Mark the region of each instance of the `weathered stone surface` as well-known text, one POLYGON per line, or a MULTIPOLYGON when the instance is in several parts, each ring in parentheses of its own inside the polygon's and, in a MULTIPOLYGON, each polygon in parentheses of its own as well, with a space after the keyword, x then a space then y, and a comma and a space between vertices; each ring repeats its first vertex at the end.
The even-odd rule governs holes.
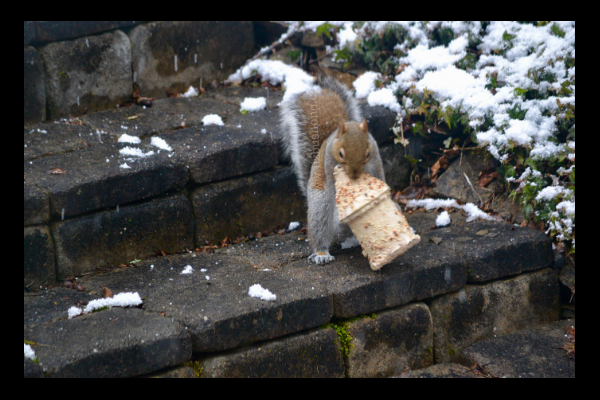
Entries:
POLYGON ((427 234, 428 237, 434 236, 443 239, 440 245, 455 251, 463 257, 468 266, 469 272, 468 280, 470 283, 483 282, 524 272, 533 271, 552 266, 553 260, 551 239, 543 233, 527 228, 516 227, 507 223, 485 221, 461 225, 453 228, 443 228, 427 234))
POLYGON ((201 361, 203 368, 203 377, 208 378, 344 378, 344 364, 336 332, 331 327, 255 346, 224 355, 211 357, 201 361))
POLYGON ((278 144, 272 135, 261 134, 259 129, 252 129, 232 127, 228 128, 213 126, 198 129, 192 128, 161 135, 169 144, 185 161, 190 170, 192 181, 197 184, 201 184, 252 173, 271 168, 278 164, 278 144))
POLYGON ((180 367, 168 371, 147 376, 147 378, 161 379, 194 379, 198 378, 193 368, 187 367, 180 367))
POLYGON ((576 272, 575 268, 571 265, 567 265, 561 269, 559 276, 561 284, 563 285, 573 292, 575 291, 576 285, 576 272))
POLYGON ((46 90, 44 72, 44 67, 37 50, 32 47, 24 47, 24 125, 27 125, 41 122, 46 119, 46 90))
POLYGON ((47 193, 32 185, 24 182, 24 226, 35 225, 43 223, 48 221, 50 217, 49 212, 49 202, 47 193))
POLYGON ((367 120, 369 131, 373 136, 379 145, 390 143, 393 141, 394 136, 391 130, 394 125, 397 114, 386 108, 381 106, 371 107, 367 105, 366 101, 362 101, 360 102, 364 118, 367 120))
POLYGON ((58 270, 58 277, 62 278, 73 275, 79 275, 99 269, 127 263, 132 260, 148 257, 159 251, 170 252, 182 251, 187 248, 193 248, 194 222, 192 208, 186 196, 178 194, 166 197, 160 197, 144 203, 122 207, 118 210, 113 210, 55 223, 51 227, 56 246, 58 270))
POLYGON ((101 143, 102 137, 106 140, 106 135, 100 134, 91 129, 87 126, 77 125, 73 125, 66 123, 48 123, 25 127, 24 130, 24 161, 31 161, 46 156, 65 153, 82 149, 92 145, 101 143))
POLYGON ((308 31, 303 32, 301 43, 302 46, 314 48, 325 48, 325 43, 322 36, 311 30, 306 30, 308 31))
POLYGON ((279 167, 272 171, 210 185, 202 186, 194 191, 192 199, 196 218, 196 237, 197 243, 202 244, 206 242, 220 242, 226 237, 232 238, 262 231, 270 231, 278 225, 287 227, 291 221, 304 220, 306 215, 305 201, 299 189, 291 167, 279 167))
MULTIPOLYGON (((428 234, 435 236, 435 232, 439 229, 436 225, 436 220, 440 213, 436 210, 431 210, 429 211, 412 211, 412 213, 404 212, 404 214, 409 224, 419 235, 428 234)), ((466 224, 467 217, 461 212, 456 210, 454 211, 449 211, 451 220, 450 228, 466 224)))
POLYGON ((36 287, 40 285, 45 285, 56 280, 55 259, 53 242, 47 227, 39 225, 24 228, 24 287, 36 287))
MULTIPOLYGON (((497 183, 497 179, 493 181, 485 188, 479 188, 477 183, 480 173, 488 169, 498 166, 498 162, 491 157, 487 162, 483 154, 465 153, 462 159, 458 158, 439 178, 436 183, 435 191, 435 195, 445 198, 454 198, 464 203, 478 203, 482 198, 485 203, 491 198, 497 183), (465 178, 465 174, 468 176, 473 188, 469 184, 465 178), (473 187, 476 192, 474 194, 473 187)), ((509 192, 505 191, 500 195, 495 197, 493 202, 490 203, 490 210, 497 212, 506 220, 510 222, 515 222, 520 224, 525 218, 520 205, 509 198, 509 192)))
POLYGON ((438 364, 421 370, 412 371, 394 378, 403 378, 407 379, 411 378, 432 379, 447 378, 460 379, 464 378, 469 379, 474 379, 479 378, 469 368, 458 364, 438 364))
POLYGON ((422 242, 377 272, 371 270, 365 257, 363 257, 360 248, 341 250, 335 245, 332 255, 336 257, 335 261, 326 265, 315 265, 306 259, 294 263, 287 267, 296 278, 323 282, 333 295, 335 317, 350 318, 424 299, 459 290, 466 283, 466 267, 460 257, 444 248, 424 240, 422 242))
POLYGON ((553 322, 560 318, 560 301, 558 284, 555 272, 549 269, 522 275, 515 278, 488 284, 466 287, 458 293, 443 296, 434 300, 431 306, 435 330, 435 353, 436 363, 460 361, 463 349, 478 341, 496 336, 515 332, 528 327, 553 322))
POLYGON ((65 218, 96 210, 128 203, 158 195, 165 192, 183 187, 187 180, 187 169, 179 157, 170 157, 166 151, 143 158, 124 156, 118 152, 128 146, 141 149, 145 153, 152 151, 157 152, 158 148, 151 146, 143 146, 119 143, 98 145, 75 152, 48 157, 24 163, 25 181, 39 187, 48 192, 50 200, 50 212, 56 218, 61 218, 63 210, 65 218), (58 167, 67 173, 53 176, 47 172, 58 167), (119 167, 125 163, 131 168, 127 169, 119 167))
POLYGON ((433 364, 433 330, 431 314, 426 304, 418 303, 396 310, 379 313, 374 319, 366 318, 350 323, 346 329, 352 339, 352 345, 347 358, 347 375, 351 378, 382 378, 400 374, 407 368, 413 369, 426 367, 433 364))
POLYGON ((91 111, 113 108, 118 104, 130 98, 132 91, 131 48, 128 36, 119 30, 97 36, 92 36, 75 40, 49 44, 39 50, 45 66, 49 117, 53 119, 71 115, 81 115, 91 111))
POLYGON ((119 28, 137 25, 143 21, 37 21, 37 33, 36 42, 48 42, 63 41, 119 28))
POLYGON ((562 347, 570 343, 566 333, 568 328, 575 327, 575 320, 570 321, 562 321, 540 327, 532 328, 516 333, 482 341, 475 344, 464 350, 464 355, 469 363, 473 364, 477 363, 483 366, 493 376, 501 378, 575 378, 575 359, 570 359, 562 347))
POLYGON ((40 326, 58 321, 62 319, 66 319, 68 316, 67 312, 69 308, 76 306, 81 307, 82 304, 86 304, 92 300, 98 298, 98 294, 93 296, 87 293, 71 289, 62 288, 58 287, 33 294, 25 294, 23 307, 24 315, 24 326, 29 327, 40 326))
POLYGON ((35 379, 44 378, 44 373, 42 368, 37 364, 31 360, 26 358, 24 358, 24 378, 27 379, 35 379))
POLYGON ((285 270, 266 271, 255 268, 247 259, 220 253, 200 253, 180 256, 156 258, 137 264, 135 269, 120 269, 115 273, 86 277, 79 280, 86 288, 101 291, 101 287, 108 287, 115 293, 126 291, 135 291, 145 298, 145 310, 165 315, 183 323, 192 337, 194 352, 203 353, 228 350, 260 341, 271 339, 317 327, 329 322, 333 314, 331 298, 322 283, 312 279, 306 280, 298 279, 285 270), (276 301, 266 301, 249 296, 249 287, 259 284, 277 296, 276 301), (188 264, 195 270, 191 275, 180 274, 188 264))
POLYGON ((230 22, 222 21, 162 21, 149 23, 136 27, 130 32, 133 54, 134 83, 139 87, 141 95, 160 98, 166 96, 167 92, 183 94, 193 82, 196 86, 202 77, 204 86, 215 80, 220 81, 224 80, 254 54, 254 33, 252 23, 245 21, 230 22))
POLYGON ((393 192, 403 190, 410 185, 410 180, 411 168, 408 162, 404 156, 404 149, 398 145, 392 144, 387 146, 383 146, 379 148, 385 175, 386 182, 391 188, 393 192))
POLYGON ((31 43, 31 42, 34 38, 36 33, 35 25, 35 21, 24 21, 24 46, 26 46, 31 43))
POLYGON ((279 39, 282 35, 288 31, 287 25, 282 21, 253 21, 254 30, 255 38, 255 43, 258 48, 269 46, 275 41, 279 39))
POLYGON ((183 364, 191 357, 191 344, 190 337, 182 326, 168 318, 135 309, 127 310, 113 309, 80 317, 70 320, 63 320, 47 326, 36 327, 24 330, 24 340, 42 343, 51 347, 35 346, 36 355, 50 378, 99 378, 132 377, 183 364))

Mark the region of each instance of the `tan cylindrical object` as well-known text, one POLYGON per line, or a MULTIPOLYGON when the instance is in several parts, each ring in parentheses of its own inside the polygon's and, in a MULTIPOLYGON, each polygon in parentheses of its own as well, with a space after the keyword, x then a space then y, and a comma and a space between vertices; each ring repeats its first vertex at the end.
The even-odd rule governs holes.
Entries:
POLYGON ((403 215, 391 198, 391 192, 389 186, 384 182, 365 173, 358 179, 353 181, 348 178, 342 167, 338 165, 334 171, 336 194, 336 203, 340 221, 349 225, 357 240, 361 243, 363 253, 368 259, 372 270, 378 270, 420 242, 420 236, 414 234, 403 215))

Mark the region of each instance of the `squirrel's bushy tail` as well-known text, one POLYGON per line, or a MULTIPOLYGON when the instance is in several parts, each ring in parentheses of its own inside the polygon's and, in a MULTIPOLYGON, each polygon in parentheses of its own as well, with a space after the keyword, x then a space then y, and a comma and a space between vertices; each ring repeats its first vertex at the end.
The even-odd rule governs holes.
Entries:
MULTIPOLYGON (((350 121, 362 122, 362 113, 357 101, 350 90, 336 79, 322 74, 318 79, 317 86, 309 91, 298 95, 280 105, 280 115, 283 147, 287 158, 292 161, 299 185, 305 196, 307 192, 307 186, 313 161, 319 149, 320 144, 327 138, 323 136, 317 145, 311 142, 309 128, 311 117, 308 113, 307 98, 314 97, 315 101, 335 101, 339 108, 345 108, 345 113, 350 121), (325 89, 334 93, 329 96, 319 96, 320 89, 325 89)), ((316 108, 329 109, 329 104, 322 104, 316 108)), ((335 121, 331 121, 333 127, 335 121)))

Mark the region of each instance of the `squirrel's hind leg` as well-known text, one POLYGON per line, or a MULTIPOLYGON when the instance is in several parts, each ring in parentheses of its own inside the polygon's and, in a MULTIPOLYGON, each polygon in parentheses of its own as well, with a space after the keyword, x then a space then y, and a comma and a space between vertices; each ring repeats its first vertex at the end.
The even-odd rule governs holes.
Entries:
POLYGON ((309 183, 308 192, 308 233, 310 237, 314 252, 308 259, 317 264, 325 264, 336 260, 329 252, 329 248, 336 234, 339 223, 336 218, 334 202, 329 199, 330 195, 326 189, 319 189, 313 188, 309 183))

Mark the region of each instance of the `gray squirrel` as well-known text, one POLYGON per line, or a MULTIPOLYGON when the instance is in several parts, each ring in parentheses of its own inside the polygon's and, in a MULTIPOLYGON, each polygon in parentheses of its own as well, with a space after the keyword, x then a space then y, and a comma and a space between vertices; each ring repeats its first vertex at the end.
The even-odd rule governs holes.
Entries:
POLYGON ((367 123, 352 92, 334 78, 326 76, 319 76, 317 85, 310 90, 298 95, 281 105, 280 116, 283 135, 283 143, 286 154, 292 161, 301 191, 307 197, 308 207, 308 232, 314 251, 308 259, 317 264, 325 264, 335 260, 330 254, 329 248, 335 237, 341 233, 350 234, 347 225, 340 223, 335 201, 334 167, 339 164, 351 179, 356 179, 365 172, 385 182, 384 172, 377 144, 373 137, 368 131, 367 123))

